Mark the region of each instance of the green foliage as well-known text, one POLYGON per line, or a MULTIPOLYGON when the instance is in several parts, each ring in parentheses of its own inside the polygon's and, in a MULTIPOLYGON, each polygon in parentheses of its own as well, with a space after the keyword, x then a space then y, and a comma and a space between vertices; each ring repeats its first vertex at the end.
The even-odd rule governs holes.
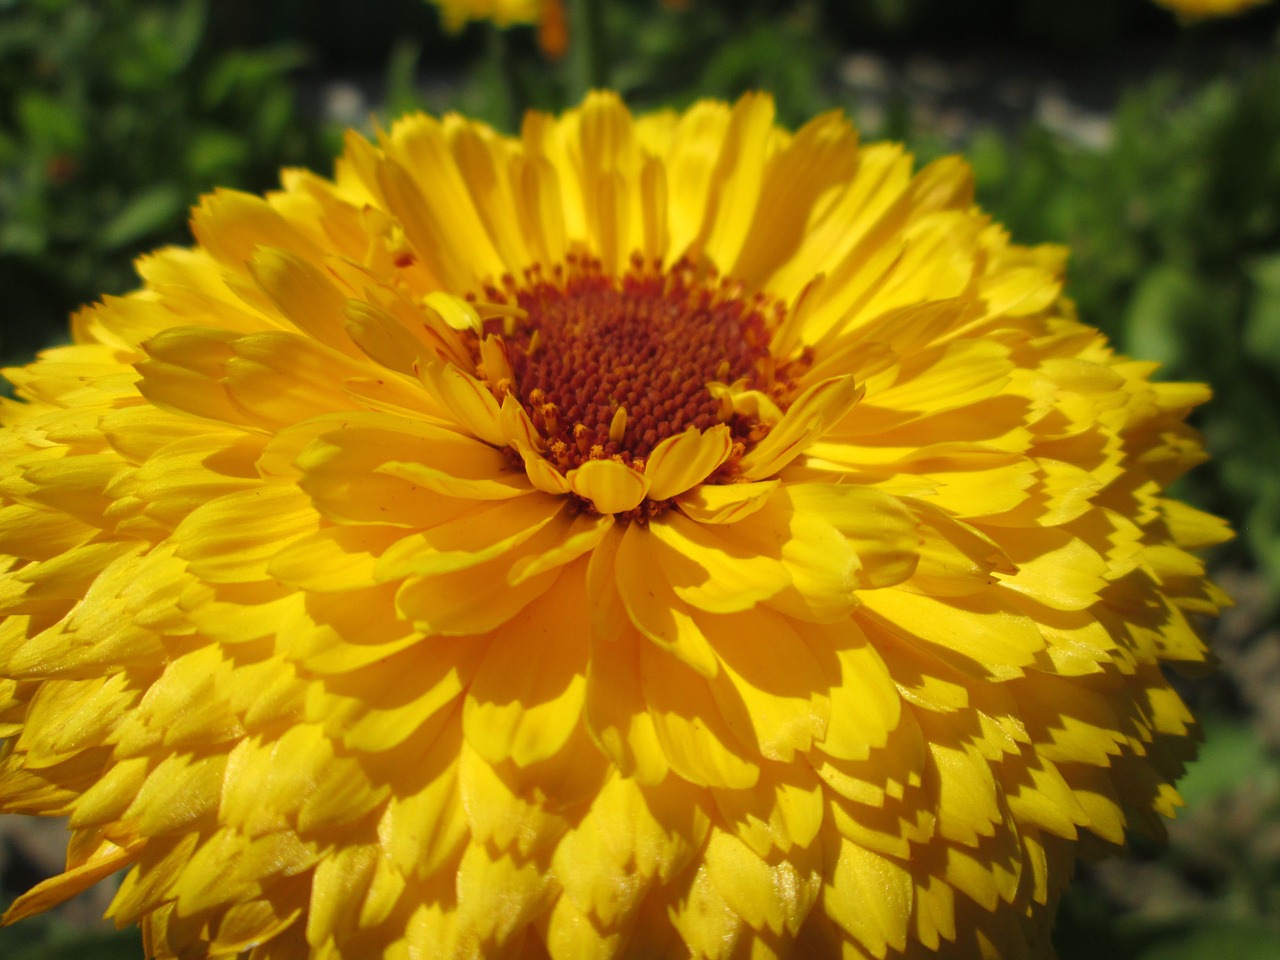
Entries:
POLYGON ((820 12, 815 3, 774 4, 758 2, 727 6, 710 3, 692 3, 682 9, 656 14, 650 3, 610 8, 615 23, 609 35, 627 39, 618 51, 613 71, 617 86, 634 104, 656 106, 684 106, 703 96, 731 100, 750 90, 768 90, 777 102, 780 122, 795 127, 834 105, 827 79, 836 64, 836 48, 825 40, 820 12))
POLYGON ((144 955, 142 947, 141 936, 137 929, 86 935, 73 933, 67 929, 44 925, 41 929, 42 936, 35 937, 24 947, 18 947, 6 955, 6 960, 101 960, 137 960, 144 955))
MULTIPOLYGON (((782 3, 771 0, 731 3, 695 2, 665 6, 658 0, 636 0, 604 4, 604 37, 609 87, 620 91, 634 108, 683 107, 701 97, 733 99, 750 90, 768 90, 775 98, 781 123, 794 127, 837 104, 828 81, 836 63, 837 47, 825 40, 821 10, 815 0, 782 3)), ((526 107, 557 112, 577 103, 586 91, 572 53, 561 62, 549 61, 536 45, 532 26, 500 31, 485 23, 469 29, 486 35, 485 53, 464 72, 461 84, 450 90, 447 102, 421 96, 414 88, 412 71, 418 65, 417 44, 402 40, 394 49, 388 72, 386 114, 392 116, 406 108, 456 109, 512 132, 526 107)))
POLYGON ((0 340, 0 358, 15 358, 60 335, 68 310, 103 293, 121 293, 135 282, 130 263, 141 250, 184 239, 186 211, 201 193, 217 185, 264 189, 274 182, 283 163, 320 163, 317 132, 297 118, 289 75, 302 61, 301 49, 291 46, 212 53, 206 45, 207 1, 141 2, 134 0, 11 0, 0 24, 0 285, 5 290, 6 314, 0 340))

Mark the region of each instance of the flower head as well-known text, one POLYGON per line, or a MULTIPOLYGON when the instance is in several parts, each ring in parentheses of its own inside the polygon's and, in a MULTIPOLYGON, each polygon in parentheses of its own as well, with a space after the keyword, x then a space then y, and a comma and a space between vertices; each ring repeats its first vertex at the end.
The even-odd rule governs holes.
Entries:
POLYGON ((1154 0, 1159 4, 1174 12, 1180 20, 1190 23, 1208 19, 1238 15, 1270 0, 1154 0))
POLYGON ((1207 390, 1148 379, 1153 366, 1117 356, 1061 295, 1061 250, 1017 247, 973 205, 969 169, 949 158, 918 172, 898 145, 861 146, 848 121, 833 113, 786 133, 763 95, 634 118, 612 94, 596 94, 559 119, 531 113, 515 140, 460 117, 402 119, 374 145, 352 134, 331 180, 293 169, 267 198, 221 190, 194 211, 195 248, 162 250, 139 261, 143 289, 78 312, 73 343, 9 374, 24 401, 5 403, 0 446, 0 809, 70 817, 68 870, 18 898, 8 920, 43 909, 117 870, 128 870, 109 914, 142 926, 150 956, 456 956, 1039 956, 1078 847, 1101 851, 1171 815, 1193 721, 1161 669, 1206 658, 1188 618, 1224 601, 1188 550, 1224 539, 1223 523, 1163 495, 1169 483, 1203 456, 1183 417, 1207 390))
POLYGON ((564 0, 431 0, 440 8, 445 28, 453 33, 460 30, 470 21, 489 20, 498 28, 507 28, 521 24, 537 24, 539 45, 546 55, 557 59, 566 53, 568 42, 568 26, 564 0))

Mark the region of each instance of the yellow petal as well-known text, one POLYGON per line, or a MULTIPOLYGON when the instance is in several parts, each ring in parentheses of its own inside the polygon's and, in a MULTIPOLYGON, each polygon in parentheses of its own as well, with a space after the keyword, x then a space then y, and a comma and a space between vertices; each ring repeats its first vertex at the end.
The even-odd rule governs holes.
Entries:
POLYGON ((708 221, 704 225, 703 248, 714 263, 728 265, 734 263, 747 239, 756 208, 763 179, 764 159, 774 117, 773 98, 763 94, 744 96, 734 105, 711 184, 711 198, 708 221))
POLYGON ((713 794, 716 807, 733 833, 756 853, 767 859, 776 859, 776 852, 784 852, 799 868, 816 867, 821 855, 817 841, 825 822, 829 798, 821 780, 807 765, 794 765, 784 770, 774 767, 769 783, 750 791, 714 790, 713 794))
POLYGON ((592 800, 591 809, 558 845, 552 864, 567 892, 579 909, 590 914, 607 927, 623 927, 655 880, 666 882, 678 874, 701 847, 709 826, 708 813, 699 806, 697 790, 672 778, 653 788, 641 788, 635 780, 614 774, 592 800))
POLYGON ((821 201, 847 182, 857 163, 857 132, 847 118, 837 110, 810 120, 767 165, 761 189, 760 204, 732 272, 735 276, 758 277, 769 276, 777 267, 789 261, 810 227, 812 218, 821 201))
POLYGON ((397 612, 424 633, 448 636, 462 636, 485 633, 503 624, 553 585, 560 570, 549 571, 527 580, 515 587, 509 587, 506 583, 513 560, 500 559, 430 578, 411 578, 402 585, 397 594, 397 612))
MULTIPOLYGON (((421 532, 402 537, 385 551, 377 562, 375 573, 379 580, 396 580, 408 576, 430 576, 468 568, 499 558, 526 544, 562 516, 563 506, 561 502, 540 496, 488 502, 464 512, 456 519, 441 523, 421 532)), ((556 525, 556 533, 573 521, 563 517, 563 525, 556 525)), ((535 550, 528 555, 534 558, 542 555, 543 550, 535 550)))
POLYGON ((718 710, 708 706, 714 701, 706 679, 683 665, 668 659, 652 645, 642 645, 640 655, 642 680, 645 697, 658 739, 674 772, 695 784, 740 789, 752 787, 760 776, 759 765, 747 757, 718 710))
POLYGON ((741 938, 745 940, 751 932, 745 929, 742 920, 711 880, 708 869, 704 866, 690 873, 687 890, 666 908, 671 922, 682 938, 684 951, 691 956, 713 960, 729 960, 741 938))
POLYGON ((1018 542, 1021 538, 1010 537, 1005 540, 1011 560, 1017 564, 1017 573, 1003 580, 1003 584, 1055 609, 1078 610, 1088 608, 1097 602, 1099 595, 1107 586, 1107 564, 1105 558, 1080 539, 1063 535, 1054 536, 1043 530, 1035 547, 1038 555, 1028 556, 1025 543, 1018 542))
POLYGON ((752 608, 758 601, 774 596, 789 585, 790 578, 779 558, 743 546, 748 539, 734 534, 734 525, 702 526, 676 513, 669 513, 648 526, 648 535, 658 542, 652 549, 659 566, 677 596, 696 608, 714 613, 735 612, 752 608))
POLYGON ((560 895, 546 920, 545 947, 552 956, 570 956, 584 960, 610 960, 617 955, 624 939, 623 930, 608 924, 603 929, 567 895, 560 895))
POLYGON ((342 386, 344 381, 370 372, 363 359, 357 360, 305 337, 281 331, 252 334, 239 338, 231 344, 233 355, 226 361, 222 383, 230 400, 256 423, 272 429, 301 422, 322 413, 352 409, 352 403, 342 386))
POLYGON ((902 864, 891 858, 884 857, 849 841, 840 840, 835 868, 822 889, 822 902, 829 916, 863 945, 872 956, 883 957, 887 949, 902 950, 906 944, 908 919, 911 915, 913 887, 910 874, 902 864))
POLYGON ((667 438, 656 445, 647 458, 644 473, 650 484, 648 494, 651 499, 664 500, 681 494, 703 481, 728 459, 732 451, 732 438, 727 426, 719 424, 702 433, 691 429, 667 438))
POLYGON ((147 516, 167 525, 175 526, 197 507, 222 495, 256 486, 260 479, 255 463, 263 448, 263 438, 232 433, 212 433, 204 436, 174 441, 150 456, 131 477, 129 493, 145 503, 144 510, 147 516))
POLYGON ((320 858, 315 849, 299 840, 296 835, 286 831, 270 833, 254 839, 244 837, 229 829, 222 829, 197 848, 191 860, 191 869, 181 872, 174 889, 179 901, 177 909, 191 914, 219 905, 229 892, 235 891, 237 900, 252 898, 263 880, 286 873, 298 873, 313 865, 320 858))
POLYGON ((492 764, 509 760, 523 767, 550 757, 561 749, 580 722, 585 698, 588 643, 586 631, 566 630, 560 606, 574 601, 559 591, 554 598, 537 601, 526 608, 495 635, 467 693, 463 714, 464 734, 477 752, 492 764))
POLYGON ((622 463, 610 460, 591 460, 570 471, 567 476, 570 487, 577 495, 590 502, 600 514, 621 514, 638 507, 648 494, 651 482, 647 476, 622 463))
POLYGON ((375 582, 375 562, 388 546, 403 537, 403 531, 394 527, 362 525, 326 528, 292 543, 273 556, 268 564, 267 571, 271 576, 297 587, 311 591, 342 591, 367 586, 375 582))
POLYGON ((465 850, 457 871, 459 939, 471 954, 481 954, 496 950, 525 928, 549 903, 554 889, 550 879, 535 861, 518 858, 509 852, 495 856, 486 846, 472 842, 465 850))
POLYGON ((750 483, 738 483, 723 485, 700 485, 678 496, 677 502, 681 512, 696 522, 705 524, 732 523, 745 518, 763 507, 780 484, 779 480, 767 480, 750 483))
POLYGON ((243 270, 259 247, 267 246, 291 251, 314 263, 320 262, 323 254, 298 228, 276 210, 264 199, 234 190, 220 189, 204 198, 192 214, 191 228, 201 248, 233 270, 243 270))
POLYGON ((422 382, 442 408, 454 416, 460 424, 481 440, 496 446, 506 446, 506 436, 500 425, 500 410, 497 400, 483 385, 451 363, 442 365, 436 361, 418 365, 417 372, 422 382))
POLYGON ((248 266, 258 284, 282 314, 302 332, 333 348, 354 354, 353 346, 345 332, 346 312, 346 298, 327 272, 290 251, 271 247, 259 247, 248 266))
POLYGON ((980 837, 994 836, 997 824, 1003 824, 1004 817, 1000 807, 995 779, 988 763, 973 750, 931 743, 933 789, 937 792, 938 829, 943 836, 969 846, 976 846, 980 837))
POLYGON ((719 830, 713 830, 708 840, 705 856, 709 879, 732 909, 756 930, 766 929, 775 934, 793 933, 802 926, 819 893, 820 879, 817 873, 801 874, 788 858, 775 865, 769 864, 734 836, 719 830))
POLYGON ((482 320, 475 306, 464 299, 441 291, 433 291, 422 300, 424 305, 438 314, 452 330, 466 332, 482 335, 484 331, 482 320))
POLYGON ((522 232, 529 240, 541 262, 557 263, 562 261, 566 247, 565 200, 561 190, 558 168, 546 158, 531 152, 516 162, 516 188, 521 199, 519 206, 522 232))
POLYGON ((445 131, 459 174, 467 183, 468 192, 501 259, 510 268, 520 268, 531 261, 526 237, 519 227, 519 205, 507 170, 517 154, 510 140, 482 127, 465 122, 456 117, 445 121, 445 131))
MULTIPOLYGON (((452 289, 471 289, 482 275, 500 273, 502 266, 486 237, 477 229, 478 220, 462 190, 447 197, 442 192, 424 189, 416 176, 400 161, 388 158, 378 165, 376 172, 377 184, 398 216, 414 254, 421 260, 431 275, 452 289), (467 225, 463 230, 474 242, 475 260, 462 256, 449 235, 461 222, 467 225), (453 222, 442 218, 451 215, 445 211, 455 202, 467 212, 460 214, 468 219, 453 222)), ((442 167, 432 145, 418 152, 422 154, 435 153, 427 163, 438 170, 442 167)))
POLYGON ((699 617, 699 623, 717 653, 725 675, 711 686, 722 711, 731 726, 739 708, 749 726, 735 730, 741 740, 754 746, 766 758, 791 763, 797 750, 805 751, 826 732, 830 706, 818 661, 786 618, 760 610, 745 614, 699 617))
MULTIPOLYGON (((459 792, 457 745, 461 735, 447 728, 434 742, 426 753, 405 776, 397 791, 390 799, 378 825, 378 838, 386 855, 403 875, 421 880, 434 876, 451 861, 468 837, 469 831, 459 792)), ((455 711, 452 726, 457 727, 460 722, 455 711)))
POLYGON ((220 497, 193 511, 174 532, 179 557, 187 560, 196 576, 215 582, 245 582, 270 578, 267 568, 275 553, 292 541, 316 531, 320 519, 304 495, 291 485, 260 487, 220 497))
POLYGON ((563 536, 560 543, 543 551, 540 555, 523 557, 512 566, 508 574, 508 583, 515 587, 530 578, 552 569, 567 565, 585 554, 594 554, 596 548, 616 524, 610 516, 594 517, 583 515, 574 518, 568 531, 563 536))
POLYGON ((1000 677, 1017 676, 1044 648, 1045 642, 1032 621, 1001 600, 996 586, 980 593, 943 600, 889 589, 863 592, 863 605, 858 616, 883 625, 902 641, 924 646, 945 662, 951 663, 977 676, 1000 677))
POLYGON ((650 642, 631 630, 616 639, 605 640, 593 635, 587 678, 586 725, 594 743, 615 764, 622 775, 646 784, 660 783, 667 774, 669 765, 643 694, 640 671, 641 661, 640 648, 650 642))
POLYGON ((198 758, 188 754, 178 754, 166 757, 149 773, 128 808, 123 812, 143 835, 153 835, 186 828, 206 826, 218 811, 227 759, 226 755, 215 754, 198 758))
POLYGON ((807 389, 790 405, 783 418, 763 439, 747 452, 740 463, 740 476, 748 480, 759 480, 772 476, 797 457, 813 442, 842 418, 860 399, 863 390, 849 376, 832 378, 815 384, 807 389))
POLYGON ((691 613, 678 598, 657 567, 654 550, 658 548, 649 530, 633 523, 624 531, 615 559, 616 587, 629 619, 644 636, 689 665, 703 676, 714 676, 719 669, 717 657, 691 613))
POLYGON ((834 668, 835 674, 828 683, 830 702, 829 720, 819 745, 824 754, 847 760, 862 760, 887 743, 891 732, 897 728, 901 713, 901 700, 882 657, 856 627, 850 627, 846 636, 837 641, 833 654, 824 644, 820 659, 834 662, 828 669, 834 668))
MULTIPOLYGON (((292 468, 278 467, 284 477, 299 471, 298 486, 309 495, 317 511, 337 523, 375 523, 410 528, 432 527, 455 518, 510 489, 500 478, 485 476, 487 454, 481 453, 475 467, 456 479, 450 476, 448 464, 430 440, 432 428, 426 425, 415 426, 396 416, 354 413, 333 418, 323 418, 277 435, 278 451, 269 447, 265 459, 293 462, 292 468), (407 455, 423 457, 422 468, 411 479, 381 470, 391 457, 407 455), (476 482, 479 497, 466 496, 469 471, 476 482), (426 487, 426 483, 464 495, 455 498, 426 487)), ((445 442, 442 449, 460 449, 456 444, 445 442)), ((470 449, 464 443, 461 449, 466 454, 470 449)))
POLYGON ((483 645, 467 640, 433 638, 375 663, 350 670, 340 676, 328 678, 322 688, 312 687, 307 700, 307 714, 327 728, 329 735, 349 749, 375 753, 391 750, 409 739, 437 734, 447 727, 483 655, 483 645), (396 676, 412 675, 417 679, 413 686, 394 683, 396 676))
POLYGON ((921 521, 918 529, 920 536, 919 561, 909 584, 910 588, 934 596, 954 596, 976 592, 995 581, 995 572, 1010 576, 1018 569, 996 542, 973 527, 934 511, 930 505, 917 502, 913 507, 921 521))
POLYGON ((95 854, 82 864, 53 877, 44 880, 14 900, 7 909, 0 922, 7 925, 48 909, 66 900, 127 865, 135 859, 140 845, 132 847, 122 847, 104 840, 95 854))

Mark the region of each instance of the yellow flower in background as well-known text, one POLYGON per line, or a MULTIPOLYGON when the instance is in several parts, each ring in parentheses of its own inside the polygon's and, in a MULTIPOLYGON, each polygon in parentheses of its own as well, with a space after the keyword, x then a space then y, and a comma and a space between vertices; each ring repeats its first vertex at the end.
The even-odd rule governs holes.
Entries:
POLYGON ((546 55, 557 59, 566 53, 568 42, 568 23, 563 0, 431 0, 440 9, 444 25, 450 31, 459 31, 471 20, 489 20, 499 28, 507 28, 521 24, 537 24, 539 46, 546 55))
POLYGON ((508 27, 518 24, 532 24, 538 21, 544 0, 432 0, 440 9, 445 27, 452 31, 460 30, 470 20, 490 20, 500 27, 508 27))
POLYGON ((1176 13, 1181 20, 1192 22, 1206 19, 1236 15, 1260 5, 1270 0, 1155 0, 1156 3, 1176 13))
POLYGON ((1192 752, 1192 720, 1161 668, 1206 659, 1189 619, 1224 602, 1189 550, 1225 539, 1225 525, 1162 493, 1203 454, 1184 418, 1207 389, 1149 380, 1153 365, 1118 357, 1061 296, 1062 250, 1018 247, 973 204, 969 168, 952 157, 920 171, 897 144, 864 146, 839 114, 784 132, 764 95, 634 118, 613 94, 596 94, 561 118, 530 113, 517 139, 457 116, 403 118, 375 145, 351 133, 332 180, 293 169, 267 198, 220 190, 194 211, 195 248, 162 250, 139 261, 143 289, 77 313, 73 343, 9 374, 24 402, 5 402, 0 445, 0 810, 70 817, 68 868, 15 901, 8 922, 49 907, 114 871, 127 870, 109 915, 143 929, 148 956, 367 957, 1040 957, 1076 853, 1115 850, 1129 829, 1157 835, 1179 801, 1171 784, 1192 752))

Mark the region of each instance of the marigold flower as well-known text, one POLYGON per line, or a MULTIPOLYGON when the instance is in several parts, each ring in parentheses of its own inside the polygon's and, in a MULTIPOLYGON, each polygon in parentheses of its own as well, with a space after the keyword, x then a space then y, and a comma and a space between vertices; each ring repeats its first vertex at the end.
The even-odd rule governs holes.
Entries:
POLYGON ((1192 22, 1208 19, 1238 15, 1270 0, 1154 0, 1158 4, 1163 6, 1177 14, 1180 20, 1192 22))
POLYGON ((1161 669, 1206 659, 1190 618, 1224 602, 1189 550, 1225 539, 1225 525, 1162 492, 1203 455, 1184 414, 1208 396, 1202 385, 1151 382, 1152 365, 1117 356, 1061 295, 1062 250, 1019 247, 974 206, 969 168, 950 157, 920 171, 898 144, 861 145, 846 119, 828 113, 793 134, 778 128, 765 95, 637 117, 604 92, 559 118, 531 113, 517 139, 457 116, 403 118, 374 145, 351 133, 332 180, 292 169, 266 198, 219 190, 193 213, 194 249, 164 249, 139 261, 143 289, 77 313, 74 342, 8 374, 24 401, 4 403, 0 458, 0 810, 70 817, 67 870, 17 899, 7 921, 39 911, 127 868, 109 912, 119 925, 141 923, 149 957, 416 957, 1040 956, 1077 851, 1114 849, 1130 829, 1157 834, 1180 800, 1171 784, 1192 752, 1193 721, 1161 669))
POLYGON ((559 58, 565 54, 568 44, 568 22, 563 0, 432 0, 440 9, 446 30, 457 32, 470 20, 489 20, 502 29, 521 24, 537 24, 539 46, 548 57, 559 58))

